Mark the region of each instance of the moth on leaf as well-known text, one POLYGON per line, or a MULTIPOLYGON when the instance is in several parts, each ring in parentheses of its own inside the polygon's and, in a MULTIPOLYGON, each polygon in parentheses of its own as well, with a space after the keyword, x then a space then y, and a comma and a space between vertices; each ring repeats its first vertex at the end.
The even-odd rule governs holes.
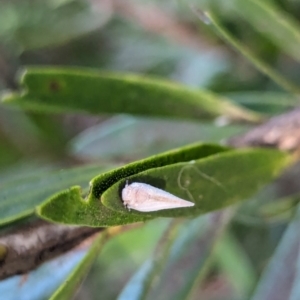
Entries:
POLYGON ((126 183, 126 184, 122 191, 122 199, 124 204, 126 208, 136 210, 142 212, 150 212, 168 209, 180 208, 185 207, 191 207, 195 205, 194 203, 180 198, 172 194, 161 189, 157 188, 145 183, 135 182, 130 184, 126 183))

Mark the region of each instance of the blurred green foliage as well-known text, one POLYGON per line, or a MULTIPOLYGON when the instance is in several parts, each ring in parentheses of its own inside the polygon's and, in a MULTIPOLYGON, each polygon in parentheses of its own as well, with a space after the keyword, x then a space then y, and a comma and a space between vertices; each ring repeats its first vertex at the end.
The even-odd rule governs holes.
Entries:
MULTIPOLYGON (((116 71, 136 73, 141 76, 152 75, 179 82, 189 88, 205 89, 259 114, 266 116, 276 115, 298 106, 298 96, 288 93, 256 68, 244 57, 219 38, 213 27, 200 21, 191 8, 191 4, 204 11, 212 11, 226 30, 254 55, 294 85, 299 86, 300 0, 232 0, 170 1, 106 0, 1 0, 0 5, 0 94, 19 89, 16 79, 19 70, 28 65, 41 66, 86 67, 107 72, 116 71)), ((277 181, 238 207, 190 220, 177 220, 157 219, 111 239, 96 257, 102 245, 97 239, 91 248, 77 249, 42 266, 29 274, 25 282, 19 275, 0 282, 0 293, 4 299, 48 299, 53 295, 68 295, 70 286, 61 284, 67 279, 72 280, 85 277, 76 268, 80 263, 86 271, 97 256, 96 261, 76 296, 76 299, 125 299, 144 299, 160 295, 173 300, 175 294, 184 299, 222 300, 271 299, 299 299, 299 242, 297 168, 287 182, 277 181)), ((248 129, 250 125, 226 124, 220 119, 175 120, 146 116, 142 117, 76 114, 69 109, 60 115, 38 111, 27 111, 20 108, 12 109, 0 102, 0 216, 13 227, 11 215, 26 216, 47 197, 73 184, 80 184, 86 188, 89 180, 98 173, 97 165, 105 167, 136 160, 196 141, 219 142, 248 129), (20 199, 12 205, 7 199, 13 195, 20 199), (35 194, 36 186, 45 187, 42 194, 35 194), (9 203, 11 212, 1 208, 9 203)))

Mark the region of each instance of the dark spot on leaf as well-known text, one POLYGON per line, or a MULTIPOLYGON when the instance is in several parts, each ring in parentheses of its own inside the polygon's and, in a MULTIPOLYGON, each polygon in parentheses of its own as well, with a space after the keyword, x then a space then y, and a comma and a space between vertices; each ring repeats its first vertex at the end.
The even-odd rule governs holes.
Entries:
POLYGON ((52 80, 49 84, 49 87, 50 91, 54 92, 58 92, 61 88, 61 86, 58 81, 53 80, 53 82, 52 80))

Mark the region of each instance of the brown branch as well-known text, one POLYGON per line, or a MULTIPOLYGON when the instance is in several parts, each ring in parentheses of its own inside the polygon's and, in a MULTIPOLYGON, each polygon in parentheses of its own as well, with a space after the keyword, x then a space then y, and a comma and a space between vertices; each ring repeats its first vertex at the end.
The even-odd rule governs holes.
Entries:
POLYGON ((3 279, 13 275, 22 274, 26 273, 34 269, 46 261, 56 257, 70 250, 92 235, 103 230, 102 228, 95 228, 59 225, 50 223, 40 220, 36 220, 25 225, 23 224, 7 232, 2 233, 0 236, 0 279, 3 279))
MULTIPOLYGON (((0 280, 15 275, 25 274, 41 265, 43 263, 49 260, 57 257, 71 250, 76 247, 81 246, 87 247, 92 243, 97 234, 104 230, 104 228, 95 228, 80 226, 73 226, 61 225, 47 222, 39 219, 36 219, 28 223, 13 227, 12 229, 5 231, 0 234, 0 280)), ((124 226, 118 226, 108 229, 108 238, 115 235, 138 226, 143 223, 137 223, 124 226)))
POLYGON ((231 146, 238 147, 270 147, 292 152, 300 153, 300 108, 297 108, 292 111, 286 113, 272 118, 261 125, 254 128, 245 134, 231 138, 228 142, 231 146))

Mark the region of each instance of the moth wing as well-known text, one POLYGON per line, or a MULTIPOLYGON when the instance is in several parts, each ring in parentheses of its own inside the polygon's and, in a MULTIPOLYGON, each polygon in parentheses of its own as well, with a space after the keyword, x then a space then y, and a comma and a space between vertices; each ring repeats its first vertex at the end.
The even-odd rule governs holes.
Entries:
POLYGON ((172 209, 184 207, 190 207, 195 205, 193 202, 187 201, 180 198, 170 193, 155 187, 150 186, 150 188, 148 188, 148 196, 149 196, 146 201, 142 201, 141 203, 134 205, 135 207, 131 206, 131 208, 140 211, 145 212, 149 212, 168 209, 172 209))
POLYGON ((138 211, 145 212, 150 212, 162 210, 179 208, 182 207, 189 207, 194 206, 194 203, 187 205, 179 205, 175 203, 169 204, 171 203, 166 203, 159 201, 159 202, 155 200, 151 199, 150 198, 147 202, 142 205, 138 205, 135 207, 131 206, 130 208, 138 211))
POLYGON ((170 193, 163 190, 144 183, 132 183, 131 185, 126 185, 122 192, 122 196, 123 200, 128 208, 143 212, 149 212, 161 210, 178 208, 183 207, 190 207, 195 205, 193 202, 187 201, 180 198, 170 193))

